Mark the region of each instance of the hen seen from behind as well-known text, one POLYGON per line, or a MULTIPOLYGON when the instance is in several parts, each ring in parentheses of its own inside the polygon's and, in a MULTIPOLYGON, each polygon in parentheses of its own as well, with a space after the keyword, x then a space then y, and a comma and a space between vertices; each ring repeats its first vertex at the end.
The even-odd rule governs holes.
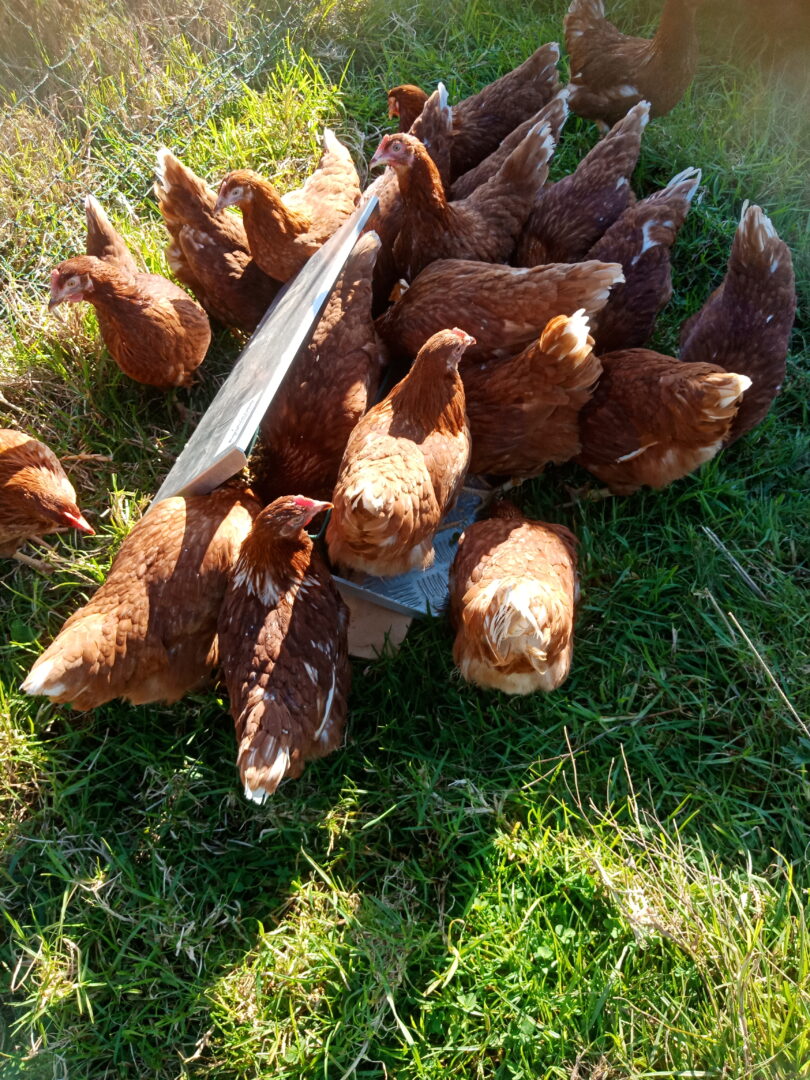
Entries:
POLYGON ((462 534, 450 575, 450 611, 456 634, 453 650, 454 661, 467 681, 515 695, 555 689, 567 678, 572 660, 574 607, 578 592, 576 565, 576 537, 565 527, 527 519, 510 502, 499 503, 490 519, 474 523, 462 534))
POLYGON ((747 376, 726 372, 715 364, 685 363, 644 348, 607 353, 602 356, 603 373, 592 398, 580 413, 581 453, 576 460, 605 483, 614 494, 631 494, 644 485, 658 489, 689 473, 717 455, 727 438, 741 399, 751 383, 747 376))
POLYGON ((781 388, 785 376, 787 352, 796 309, 795 280, 790 250, 777 234, 770 220, 760 208, 745 203, 734 239, 724 281, 695 315, 684 324, 681 334, 680 359, 685 362, 710 362, 749 377, 752 383, 737 412, 727 442, 732 442, 761 422, 781 388))
POLYGON ((650 101, 652 117, 666 114, 679 102, 692 80, 697 65, 698 41, 695 24, 696 12, 702 0, 666 0, 655 37, 650 39, 627 36, 606 19, 603 0, 573 0, 564 21, 566 45, 570 56, 571 82, 570 108, 580 115, 594 120, 605 130, 620 119, 631 106, 642 100, 650 101))
POLYGON ((326 755, 340 744, 345 726, 350 677, 347 640, 348 612, 327 569, 304 528, 313 517, 331 504, 288 495, 264 508, 244 542, 227 591, 219 619, 219 640, 224 674, 236 729, 238 767, 247 799, 262 804, 286 776, 299 777, 307 761, 326 755))
POLYGON ((375 400, 384 363, 384 351, 371 319, 372 275, 380 243, 373 231, 360 238, 348 259, 308 345, 300 352, 261 422, 259 443, 251 458, 255 489, 266 502, 294 490, 318 499, 330 498, 351 429, 375 400))
POLYGON ((588 335, 588 323, 581 309, 571 317, 557 316, 549 322, 540 338, 514 357, 494 360, 483 364, 464 363, 461 368, 472 443, 470 467, 472 473, 493 473, 521 479, 538 475, 549 462, 562 463, 571 460, 580 450, 578 413, 588 400, 602 369, 599 360, 592 352, 593 339, 588 335))

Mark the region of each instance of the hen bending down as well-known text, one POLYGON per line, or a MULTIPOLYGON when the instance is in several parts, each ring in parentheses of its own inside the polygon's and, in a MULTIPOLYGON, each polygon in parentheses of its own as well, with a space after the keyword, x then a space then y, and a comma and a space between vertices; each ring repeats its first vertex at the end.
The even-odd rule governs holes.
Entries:
POLYGON ((348 612, 327 569, 304 528, 315 515, 332 504, 287 495, 264 508, 244 542, 223 603, 219 621, 220 654, 236 729, 237 763, 247 799, 260 804, 275 791, 284 776, 299 777, 307 761, 324 756, 340 745, 345 725, 350 678, 347 638, 348 612))
POLYGON ((602 355, 603 374, 589 403, 580 411, 581 452, 576 460, 608 485, 613 494, 631 494, 644 485, 659 489, 691 472, 717 455, 726 441, 742 397, 752 382, 747 376, 728 372, 713 364, 684 362, 646 349, 632 349, 602 355))
POLYGON ((642 135, 648 122, 649 104, 641 102, 613 127, 606 137, 596 144, 580 162, 575 171, 542 191, 529 217, 516 249, 514 261, 516 265, 531 266, 554 262, 573 262, 584 258, 595 243, 634 199, 629 180, 638 160, 642 135))
POLYGON ((578 594, 576 566, 576 538, 566 527, 527 519, 509 502, 501 502, 490 519, 472 524, 461 537, 450 575, 450 610, 456 633, 453 651, 454 661, 465 679, 481 686, 515 694, 554 690, 567 678, 572 660, 574 607, 578 594))
POLYGON ((548 174, 548 163, 554 148, 548 124, 538 124, 533 127, 507 158, 496 174, 461 201, 448 203, 437 167, 424 145, 412 135, 385 135, 370 162, 390 164, 396 172, 404 207, 401 225, 393 249, 398 272, 410 281, 427 265, 435 260, 451 258, 504 263, 512 251, 517 237, 548 174))
POLYGON ((796 308, 796 290, 790 250, 777 234, 770 220, 759 207, 743 204, 740 222, 735 235, 724 281, 695 315, 684 324, 681 334, 680 359, 686 362, 707 361, 749 377, 752 383, 736 413, 727 442, 733 442, 761 422, 781 388, 785 375, 788 346, 796 308))
POLYGON ((88 602, 68 619, 53 642, 36 661, 21 688, 30 695, 45 695, 55 702, 72 704, 75 709, 91 709, 120 696, 136 704, 162 700, 172 702, 206 682, 218 659, 216 625, 227 581, 252 520, 261 508, 250 492, 233 482, 208 495, 176 497, 162 501, 136 524, 121 546, 105 580, 88 602))
POLYGON ((384 363, 384 351, 371 319, 372 275, 380 243, 375 232, 365 234, 355 246, 331 294, 310 341, 296 359, 261 422, 259 443, 251 459, 255 489, 266 502, 294 490, 313 498, 330 498, 349 435, 356 423, 375 400, 384 363))
POLYGON ((0 429, 0 556, 14 556, 20 546, 30 539, 71 528, 92 535, 94 531, 82 514, 76 502, 76 493, 56 455, 42 442, 14 429, 0 429))
POLYGON ((568 89, 561 89, 551 101, 536 113, 517 127, 502 141, 498 148, 476 166, 456 179, 449 188, 449 199, 455 201, 467 198, 477 188, 497 173, 507 158, 526 136, 531 128, 544 123, 548 123, 553 143, 557 144, 568 115, 568 89))
POLYGON ((599 360, 592 352, 593 339, 588 335, 588 321, 580 309, 572 317, 558 316, 549 322, 539 339, 516 356, 482 364, 464 363, 461 368, 472 446, 470 469, 472 473, 497 474, 522 479, 538 475, 549 462, 562 463, 571 460, 580 450, 578 413, 590 397, 602 369, 599 360))
POLYGON ((621 265, 613 263, 590 262, 521 268, 458 260, 439 260, 424 269, 400 299, 376 322, 377 328, 389 348, 398 355, 414 356, 429 337, 447 326, 462 326, 476 339, 465 354, 464 363, 512 355, 535 340, 552 317, 561 314, 572 314, 581 307, 589 317, 603 307, 614 284, 623 280, 621 265))
POLYGON ((211 317, 231 328, 248 333, 253 332, 280 288, 280 284, 261 270, 251 256, 243 224, 237 214, 220 215, 215 213, 216 193, 165 148, 158 151, 158 166, 154 192, 172 242, 166 251, 167 261, 174 275, 194 294, 211 317))
POLYGON ((136 381, 164 389, 188 385, 194 372, 204 359, 211 337, 209 321, 203 309, 182 289, 162 276, 138 271, 133 258, 94 198, 88 195, 86 202, 88 254, 67 260, 52 270, 49 310, 62 303, 87 301, 94 307, 104 343, 120 369, 136 381))
POLYGON ((605 130, 624 116, 629 107, 642 100, 650 101, 652 117, 664 115, 678 103, 692 80, 697 65, 698 41, 695 26, 696 11, 703 0, 666 0, 657 33, 651 40, 623 35, 606 17, 603 0, 573 0, 564 21, 566 45, 570 56, 571 82, 571 109, 580 115, 594 120, 605 130))
POLYGON ((386 398, 362 417, 350 435, 333 495, 334 508, 325 534, 333 563, 380 576, 391 576, 430 566, 434 559, 433 538, 443 515, 454 503, 469 465, 470 441, 464 406, 464 391, 457 367, 462 354, 472 339, 460 328, 436 333, 421 349, 410 372, 393 389, 386 398))
POLYGON ((588 253, 590 258, 619 261, 623 267, 625 281, 612 289, 608 302, 593 320, 592 331, 598 353, 643 346, 653 332, 657 314, 672 296, 670 250, 686 217, 701 178, 700 169, 686 169, 672 179, 666 187, 627 208, 588 253))
POLYGON ((251 254, 264 272, 282 283, 296 274, 307 261, 352 213, 360 197, 359 179, 349 151, 328 128, 324 130, 323 152, 317 167, 301 188, 280 195, 271 183, 252 170, 242 169, 229 173, 221 182, 214 213, 221 213, 226 207, 237 206, 241 208, 251 254))

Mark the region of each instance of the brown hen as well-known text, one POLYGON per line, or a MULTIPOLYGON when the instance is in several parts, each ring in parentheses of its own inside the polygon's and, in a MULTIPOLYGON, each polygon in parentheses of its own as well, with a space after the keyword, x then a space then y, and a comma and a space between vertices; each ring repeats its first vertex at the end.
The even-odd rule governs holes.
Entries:
POLYGON ((421 113, 428 98, 427 93, 418 86, 411 84, 404 84, 388 90, 388 118, 398 118, 398 132, 403 133, 409 132, 414 122, 421 113))
POLYGON ((590 397, 602 369, 599 360, 592 352, 593 339, 588 335, 588 321, 580 309, 572 317, 558 316, 549 322, 540 338, 514 357, 481 364, 466 361, 461 368, 472 446, 470 469, 472 473, 497 474, 522 479, 538 475, 548 463, 563 463, 573 458, 580 450, 578 413, 590 397))
POLYGON ((777 234, 770 220, 759 207, 745 203, 734 239, 724 281, 695 315, 684 324, 681 334, 680 359, 686 362, 707 361, 748 376, 752 382, 735 416, 727 442, 731 443, 761 422, 779 391, 785 376, 787 351, 796 308, 795 281, 790 250, 777 234))
POLYGON ((350 435, 333 495, 334 508, 325 534, 333 563, 380 576, 391 576, 430 566, 434 559, 433 537, 446 510, 454 504, 469 464, 470 442, 464 406, 464 392, 457 365, 471 338, 461 329, 451 329, 435 334, 421 349, 409 373, 393 389, 386 398, 361 419, 350 435))
POLYGON ((551 101, 536 113, 517 127, 501 143, 498 148, 476 166, 456 179, 450 187, 448 194, 450 200, 454 201, 466 198, 478 187, 497 173, 509 155, 527 135, 530 129, 538 124, 548 123, 552 140, 556 145, 568 115, 568 90, 564 89, 559 91, 551 101))
POLYGON ((456 633, 453 651, 454 661, 465 679, 480 686, 514 694, 553 690, 567 679, 572 659, 574 606, 578 595, 576 564, 576 538, 566 527, 527 519, 510 503, 501 502, 490 519, 472 524, 461 537, 450 575, 450 610, 456 633))
POLYGON ((281 196, 270 182, 251 170, 241 169, 229 173, 220 185, 215 212, 220 213, 228 206, 240 206, 252 256, 264 272, 283 283, 292 277, 352 213, 360 196, 359 179, 349 151, 328 128, 324 130, 323 151, 317 167, 300 188, 281 196))
POLYGON ((154 190, 163 219, 173 240, 166 252, 168 264, 178 280, 191 290, 211 317, 231 328, 247 333, 253 332, 280 288, 280 284, 261 270, 251 256, 243 223, 236 214, 220 215, 215 213, 216 193, 165 148, 158 151, 158 169, 154 190))
POLYGON ((571 85, 570 108, 580 115, 595 120, 604 131, 624 116, 629 107, 643 100, 651 103, 651 116, 663 116, 678 103, 692 80, 697 65, 698 41, 695 26, 696 11, 703 0, 666 0, 656 35, 652 40, 626 36, 606 19, 603 0, 573 0, 564 21, 566 46, 570 55, 571 85))
POLYGON ((556 65, 559 59, 559 46, 555 43, 548 43, 541 46, 521 64, 473 95, 452 106, 454 134, 452 156, 452 170, 454 178, 467 172, 492 153, 513 130, 547 104, 561 88, 556 65))
POLYGON ((220 654, 236 730, 237 762, 246 798, 261 805, 286 776, 299 777, 307 761, 325 756, 340 744, 345 726, 350 677, 347 640, 348 612, 328 571, 304 529, 314 515, 331 505, 292 495, 274 501, 261 512, 244 542, 223 603, 219 621, 220 654))
POLYGON ((375 233, 367 233, 357 242, 332 292, 308 346, 299 354, 262 420, 259 444, 251 459, 255 489, 266 502, 295 490, 316 499, 330 497, 350 432, 376 397, 385 356, 371 317, 372 274, 380 242, 375 233))
POLYGON ((546 188, 540 195, 518 243, 513 261, 516 265, 533 266, 553 262, 573 262, 584 258, 595 243, 634 199, 629 180, 638 159, 642 135, 648 121, 649 105, 641 101, 582 159, 574 172, 546 188))
POLYGON ((587 254, 589 258, 621 262, 626 280, 612 289, 608 302, 592 321, 592 333, 598 353, 643 346, 652 333, 657 315, 672 296, 670 250, 685 219, 701 178, 700 169, 687 169, 673 178, 665 188, 628 207, 587 254))
POLYGON ((603 374, 591 399, 580 412, 581 452, 576 460, 607 484, 613 494, 631 494, 644 485, 658 489, 689 473, 717 455, 727 438, 742 397, 752 382, 747 376, 729 373, 714 364, 688 363, 645 349, 616 351, 602 356, 603 374))
POLYGON ((0 429, 0 556, 14 556, 18 548, 29 539, 72 528, 91 535, 94 531, 82 514, 76 502, 76 494, 58 458, 48 446, 22 432, 11 429, 0 429))
POLYGON ((404 205, 403 219, 393 250, 398 273, 410 281, 426 266, 435 260, 449 258, 501 262, 507 260, 535 199, 547 176, 549 159, 555 147, 547 124, 533 127, 496 174, 464 200, 448 204, 438 171, 427 150, 413 135, 385 135, 370 163, 389 163, 396 172, 404 205))
POLYGON ((62 303, 87 301, 94 307, 104 343, 121 370, 136 381, 163 389, 188 385, 193 373, 205 357, 211 338, 210 324, 204 311, 186 292, 162 276, 138 271, 135 261, 95 199, 89 195, 86 200, 87 232, 87 254, 63 262, 52 271, 49 310, 62 303))
POLYGON ((53 642, 37 660, 22 685, 23 690, 81 710, 93 708, 120 696, 136 704, 162 700, 171 702, 205 683, 218 660, 216 626, 228 577, 260 505, 245 487, 233 482, 210 494, 171 498, 160 502, 131 530, 115 557, 105 580, 88 602, 68 619, 53 642))
POLYGON ((466 351, 465 363, 497 356, 510 356, 536 339, 551 318, 583 308, 589 317, 604 306, 612 286, 623 279, 620 264, 593 262, 520 268, 457 260, 440 260, 426 267, 402 296, 376 323, 377 329, 391 351, 398 356, 413 357, 429 337, 448 325, 462 325, 477 341, 466 351))

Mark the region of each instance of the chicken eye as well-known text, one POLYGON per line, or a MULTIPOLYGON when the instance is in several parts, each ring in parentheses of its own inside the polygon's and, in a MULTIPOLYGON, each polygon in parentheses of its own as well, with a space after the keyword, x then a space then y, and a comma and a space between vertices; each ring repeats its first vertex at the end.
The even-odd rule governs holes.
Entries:
POLYGON ((65 283, 65 287, 70 289, 80 286, 80 281, 78 275, 72 275, 65 283))
POLYGON ((391 150, 398 153, 402 148, 402 144, 399 140, 395 140, 395 141, 391 143, 391 150))

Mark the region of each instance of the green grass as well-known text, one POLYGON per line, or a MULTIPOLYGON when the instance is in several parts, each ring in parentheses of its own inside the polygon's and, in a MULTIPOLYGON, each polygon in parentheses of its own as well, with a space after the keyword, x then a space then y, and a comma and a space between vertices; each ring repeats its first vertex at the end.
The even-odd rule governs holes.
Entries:
MULTIPOLYGON (((258 809, 245 803, 236 779, 232 727, 222 694, 211 690, 170 707, 112 705, 84 715, 21 697, 17 688, 31 661, 98 581, 236 356, 238 342, 221 333, 194 389, 167 396, 126 380, 103 351, 92 313, 73 308, 64 321, 45 316, 49 269, 83 245, 82 195, 93 190, 149 268, 164 269, 165 236, 150 190, 155 149, 166 143, 211 179, 244 162, 290 186, 312 166, 322 124, 333 125, 363 161, 387 126, 384 89, 398 82, 446 80, 452 98, 472 91, 560 32, 564 0, 534 5, 326 0, 232 8, 222 0, 164 6, 145 0, 136 19, 120 1, 77 20, 71 5, 37 4, 33 14, 14 2, 0 57, 0 272, 4 280, 0 329, 0 423, 24 426, 62 453, 98 456, 67 464, 97 536, 53 538, 52 577, 4 563, 0 593, 0 1077, 19 1078, 411 1078, 605 1080, 810 1077, 810 938, 807 927, 810 766, 808 626, 808 271, 810 267, 808 89, 792 68, 767 63, 706 6, 699 75, 684 104, 648 128, 633 187, 644 195, 690 164, 703 168, 702 196, 688 218, 674 253, 675 297, 658 322, 657 346, 673 350, 680 324, 720 281, 743 198, 759 201, 793 249, 800 303, 785 388, 764 424, 707 467, 664 491, 592 504, 570 494, 588 478, 572 466, 552 470, 524 491, 529 512, 570 525, 580 538, 583 595, 572 678, 555 695, 515 700, 469 688, 453 673, 446 620, 415 625, 398 655, 356 665, 347 745, 258 809)), ((555 176, 568 171, 595 139, 592 126, 573 118, 554 162, 555 176)), ((660 5, 649 0, 614 0, 610 14, 630 30, 650 29, 660 5)))

